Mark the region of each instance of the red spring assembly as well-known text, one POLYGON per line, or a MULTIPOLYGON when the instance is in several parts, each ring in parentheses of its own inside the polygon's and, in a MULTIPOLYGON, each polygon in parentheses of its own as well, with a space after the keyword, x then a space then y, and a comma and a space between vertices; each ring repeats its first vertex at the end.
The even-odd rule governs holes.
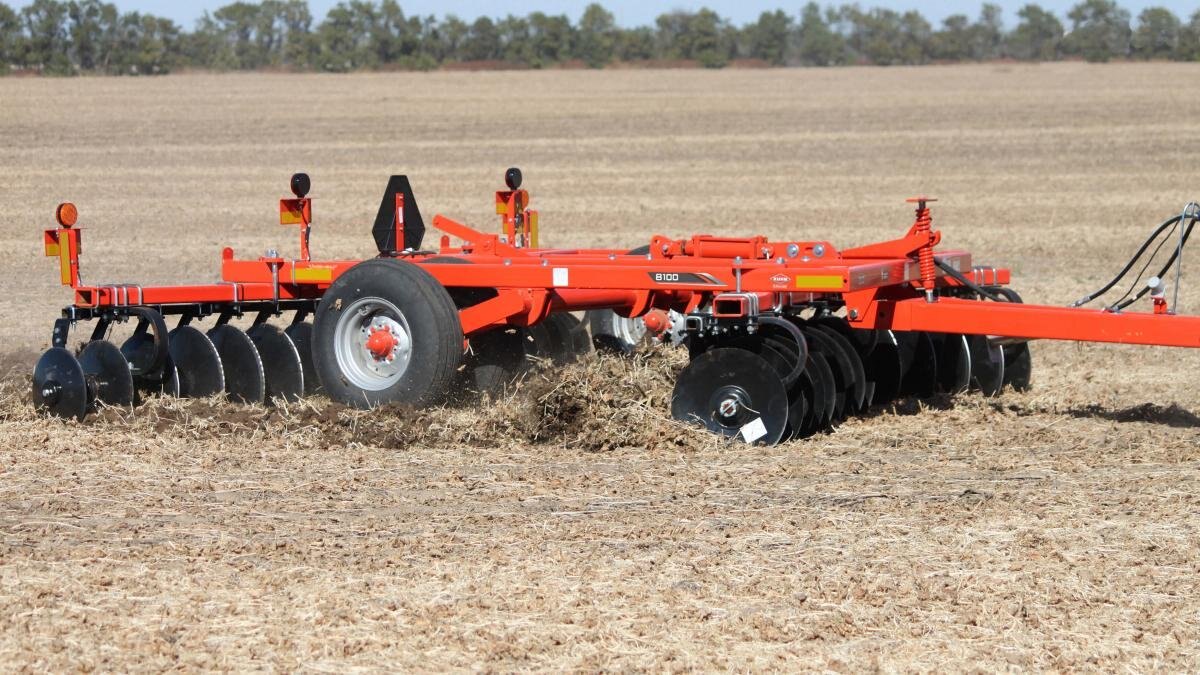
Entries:
POLYGON ((934 292, 936 285, 936 269, 933 250, 934 239, 931 235, 932 215, 926 203, 935 201, 937 199, 921 196, 908 199, 908 203, 917 203, 916 219, 910 231, 910 235, 920 236, 928 240, 918 251, 919 273, 928 302, 935 302, 934 292))

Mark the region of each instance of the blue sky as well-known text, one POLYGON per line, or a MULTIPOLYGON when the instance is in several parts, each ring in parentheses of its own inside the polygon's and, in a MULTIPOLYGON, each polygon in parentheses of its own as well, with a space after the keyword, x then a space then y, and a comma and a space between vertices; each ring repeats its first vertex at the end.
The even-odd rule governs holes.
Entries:
MULTIPOLYGON (((709 0, 705 2, 673 2, 665 0, 604 0, 602 4, 615 14, 618 23, 623 26, 650 25, 658 14, 675 9, 696 9, 705 5, 737 24, 752 22, 764 10, 784 9, 796 13, 806 0, 751 1, 743 0, 709 0)), ((574 0, 566 2, 548 2, 539 0, 399 0, 406 14, 435 15, 456 14, 465 19, 472 19, 482 15, 501 16, 511 13, 521 15, 537 10, 549 13, 565 13, 577 20, 588 0, 574 0)), ((192 2, 172 0, 109 0, 124 10, 138 10, 172 18, 183 26, 190 29, 201 14, 226 4, 229 0, 203 0, 192 2)), ((948 15, 961 12, 976 17, 981 3, 931 2, 920 3, 889 0, 860 0, 859 4, 865 7, 887 7, 899 10, 918 9, 935 24, 948 15)), ((1118 4, 1129 10, 1134 18, 1143 7, 1154 5, 1168 7, 1184 20, 1200 8, 1200 0, 1145 2, 1133 0, 1118 0, 1118 4)), ((1029 1, 993 0, 1004 8, 1006 23, 1015 24, 1017 10, 1029 1)), ((1068 9, 1078 1, 1047 0, 1037 3, 1064 18, 1068 9)), ((308 0, 314 16, 319 20, 337 0, 308 0)), ((7 0, 10 6, 27 4, 20 0, 7 0)))

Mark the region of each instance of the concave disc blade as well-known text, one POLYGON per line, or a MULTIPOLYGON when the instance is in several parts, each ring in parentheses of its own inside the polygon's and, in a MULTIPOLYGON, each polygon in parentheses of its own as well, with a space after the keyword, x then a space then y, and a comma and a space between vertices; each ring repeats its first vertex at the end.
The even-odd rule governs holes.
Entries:
POLYGON ((1031 386, 1031 354, 1028 343, 1023 342, 1004 345, 1005 362, 1004 369, 1004 383, 1010 386, 1015 390, 1021 392, 1028 391, 1031 386))
POLYGON ((810 322, 836 332, 843 336, 849 344, 853 346, 857 352, 862 369, 862 401, 859 407, 859 412, 864 411, 871 406, 874 396, 876 386, 871 374, 867 369, 868 360, 879 339, 879 332, 872 329, 860 329, 851 327, 844 318, 826 314, 814 318, 810 322))
POLYGON ((966 336, 959 334, 941 334, 935 333, 930 335, 937 353, 938 370, 937 375, 939 392, 951 394, 959 394, 965 392, 970 385, 971 373, 971 356, 966 336))
POLYGON ((700 424, 712 431, 727 437, 740 436, 754 443, 773 445, 779 441, 787 427, 788 399, 782 380, 773 368, 760 356, 750 351, 734 348, 716 348, 697 356, 679 375, 672 396, 672 416, 678 420, 700 424))
POLYGON ((837 330, 821 324, 810 325, 811 330, 825 335, 833 348, 840 352, 839 362, 849 369, 848 375, 850 384, 847 390, 846 411, 847 415, 859 412, 863 409, 866 390, 866 379, 864 366, 856 347, 843 335, 837 330))
MULTIPOLYGON (((799 428, 807 413, 807 402, 798 377, 787 390, 789 404, 788 415, 788 427, 784 434, 783 439, 791 438, 798 434, 799 428)), ((763 343, 760 347, 759 353, 783 379, 786 375, 794 370, 796 354, 786 355, 769 344, 763 343)))
POLYGON ((819 397, 820 403, 816 406, 819 410, 820 414, 815 420, 814 432, 830 427, 835 415, 837 403, 837 393, 835 376, 832 369, 824 355, 817 351, 810 349, 809 359, 805 369, 812 372, 815 392, 813 401, 815 405, 819 397))
POLYGON ((553 362, 560 365, 571 361, 575 359, 573 338, 571 332, 570 320, 574 318, 563 312, 549 315, 543 323, 552 341, 551 353, 553 362))
POLYGON ((177 372, 179 383, 179 395, 185 397, 206 397, 224 392, 224 376, 219 355, 211 340, 201 331, 191 325, 183 325, 176 328, 170 332, 168 342, 170 357, 177 372))
POLYGON ((887 330, 879 331, 875 346, 864 365, 868 379, 876 383, 871 405, 887 405, 899 396, 903 373, 903 367, 899 347, 893 333, 887 330))
POLYGON ((971 387, 977 389, 985 396, 997 396, 1003 388, 1005 359, 1004 348, 1000 345, 993 345, 986 336, 976 335, 969 335, 967 339, 970 351, 971 361, 971 387))
POLYGON ((470 352, 464 359, 464 366, 459 384, 461 394, 499 394, 531 366, 525 356, 523 332, 516 329, 499 328, 470 336, 470 352))
POLYGON ((92 381, 96 400, 107 405, 118 406, 132 406, 135 400, 135 391, 129 363, 114 344, 106 340, 96 340, 88 343, 79 354, 79 361, 86 377, 92 381))
POLYGON ((278 398, 288 401, 296 401, 304 395, 304 380, 303 369, 299 353, 295 345, 287 335, 276 326, 264 323, 253 327, 247 332, 258 351, 262 360, 265 377, 267 401, 278 398))
POLYGON ((231 401, 250 404, 264 402, 266 393, 266 385, 263 365, 255 344, 245 332, 231 325, 226 324, 213 328, 207 334, 219 354, 225 378, 225 390, 231 401))
POLYGON ((161 369, 154 372, 139 369, 138 363, 145 364, 152 359, 156 345, 152 335, 145 333, 136 333, 122 344, 121 353, 130 363, 136 393, 139 401, 146 395, 163 394, 170 396, 179 396, 179 383, 176 369, 168 353, 161 369))
POLYGON ((304 321, 291 324, 284 332, 292 340, 300 357, 304 381, 305 395, 312 395, 320 392, 321 388, 319 380, 315 370, 312 353, 312 336, 313 326, 311 322, 304 321))
POLYGON ((524 348, 527 355, 537 359, 555 359, 557 344, 554 337, 544 322, 530 326, 526 327, 522 330, 524 348))
POLYGON ((88 393, 84 370, 77 359, 65 348, 55 347, 46 351, 36 364, 32 382, 32 398, 35 408, 41 412, 49 412, 59 417, 83 420, 88 410, 88 393))
POLYGON ((833 376, 835 392, 835 400, 831 422, 838 422, 844 419, 848 413, 848 403, 850 399, 854 375, 847 358, 831 339, 824 333, 812 330, 805 326, 804 333, 809 345, 810 351, 814 351, 823 356, 827 362, 833 376))
MULTIPOLYGON (((901 383, 901 394, 926 398, 933 396, 937 390, 937 354, 935 345, 929 334, 924 332, 909 332, 902 335, 910 336, 911 348, 908 364, 901 383)), ((897 333, 897 338, 900 338, 901 333, 897 333)))
POLYGON ((872 353, 880 338, 880 331, 872 329, 855 328, 851 328, 851 338, 853 343, 858 347, 860 354, 865 360, 872 353))

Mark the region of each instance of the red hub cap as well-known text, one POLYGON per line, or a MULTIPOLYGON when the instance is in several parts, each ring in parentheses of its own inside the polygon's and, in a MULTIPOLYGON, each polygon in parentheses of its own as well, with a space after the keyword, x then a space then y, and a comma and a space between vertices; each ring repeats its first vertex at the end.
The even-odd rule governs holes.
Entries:
POLYGON ((377 328, 373 327, 366 341, 366 347, 376 359, 383 360, 389 359, 397 345, 397 341, 395 337, 388 328, 377 328))

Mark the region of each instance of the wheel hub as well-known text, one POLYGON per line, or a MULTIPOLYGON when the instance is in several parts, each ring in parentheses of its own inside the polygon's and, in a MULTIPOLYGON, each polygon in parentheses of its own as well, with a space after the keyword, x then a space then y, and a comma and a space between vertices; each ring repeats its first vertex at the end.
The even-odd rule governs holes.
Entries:
POLYGON ((386 327, 371 326, 365 345, 375 359, 390 361, 395 358, 394 352, 399 346, 399 341, 394 333, 386 327))
POLYGON ((339 368, 348 381, 365 390, 378 391, 385 389, 399 380, 407 370, 413 347, 412 336, 407 319, 393 303, 378 297, 359 298, 341 313, 335 331, 335 354, 339 368))

